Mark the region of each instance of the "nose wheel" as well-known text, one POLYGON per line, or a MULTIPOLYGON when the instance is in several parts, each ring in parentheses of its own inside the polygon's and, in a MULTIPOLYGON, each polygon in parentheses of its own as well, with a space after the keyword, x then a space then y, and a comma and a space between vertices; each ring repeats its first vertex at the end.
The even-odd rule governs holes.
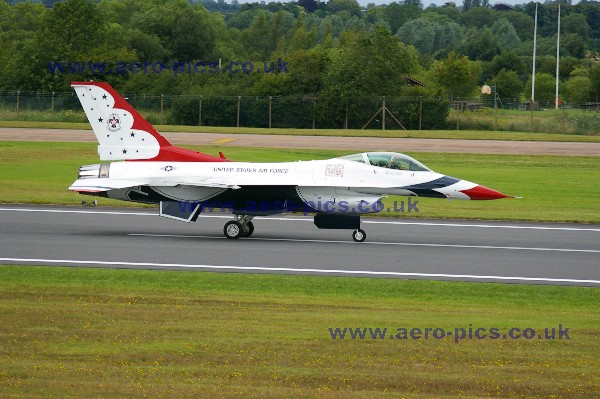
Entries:
POLYGON ((253 234, 254 230, 254 226, 251 220, 254 217, 246 215, 236 215, 236 220, 230 221, 225 224, 224 229, 224 234, 226 238, 231 239, 237 239, 241 237, 249 237, 253 234))
POLYGON ((352 237, 355 242, 361 242, 365 241, 366 237, 366 233, 365 231, 361 229, 356 229, 358 230, 354 230, 352 234, 352 237))

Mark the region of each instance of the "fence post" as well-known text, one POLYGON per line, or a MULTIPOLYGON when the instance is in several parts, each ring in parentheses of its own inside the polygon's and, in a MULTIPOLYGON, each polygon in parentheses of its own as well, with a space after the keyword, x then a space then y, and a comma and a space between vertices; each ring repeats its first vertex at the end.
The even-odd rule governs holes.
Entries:
POLYGON ((315 129, 316 110, 316 97, 313 96, 313 114, 312 129, 315 129))
POLYGON ((164 102, 164 94, 161 94, 160 109, 160 115, 161 125, 163 125, 163 120, 164 102))
POLYGON ((344 129, 348 130, 348 116, 349 100, 350 99, 346 98, 345 116, 344 125, 344 129))
POLYGON ((241 96, 238 96, 237 109, 237 126, 239 129, 240 125, 240 110, 241 96))
POLYGON ((423 96, 420 96, 419 99, 419 130, 422 130, 422 110, 423 100, 423 96))
POLYGON ((19 114, 20 96, 20 90, 17 91, 16 106, 16 118, 19 119, 19 114))
POLYGON ((386 109, 385 98, 385 96, 383 96, 382 99, 382 130, 385 130, 386 109))
POLYGON ((270 130, 272 126, 272 96, 269 96, 269 102, 268 117, 269 119, 268 126, 270 130))
POLYGON ((201 126, 202 126, 202 96, 199 96, 199 114, 198 125, 201 126))
POLYGON ((54 121, 54 97, 55 93, 53 90, 51 98, 51 112, 52 116, 51 120, 54 121))

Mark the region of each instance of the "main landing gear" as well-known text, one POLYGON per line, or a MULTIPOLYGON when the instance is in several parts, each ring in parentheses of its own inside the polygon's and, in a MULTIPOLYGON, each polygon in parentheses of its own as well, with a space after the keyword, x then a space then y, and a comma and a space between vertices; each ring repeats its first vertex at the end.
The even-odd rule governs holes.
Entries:
POLYGON ((224 227, 224 235, 229 239, 237 239, 241 237, 250 237, 254 231, 254 226, 251 220, 252 220, 253 216, 245 215, 235 215, 235 220, 227 222, 224 227))
MULTIPOLYGON (((250 237, 254 231, 254 226, 251 220, 252 220, 254 216, 246 215, 235 215, 235 219, 226 223, 223 230, 225 237, 229 239, 237 239, 241 237, 250 237)), ((340 224, 336 225, 323 225, 317 219, 317 227, 322 228, 355 228, 352 234, 352 237, 355 242, 364 242, 367 236, 365 231, 356 225, 353 226, 340 224)))

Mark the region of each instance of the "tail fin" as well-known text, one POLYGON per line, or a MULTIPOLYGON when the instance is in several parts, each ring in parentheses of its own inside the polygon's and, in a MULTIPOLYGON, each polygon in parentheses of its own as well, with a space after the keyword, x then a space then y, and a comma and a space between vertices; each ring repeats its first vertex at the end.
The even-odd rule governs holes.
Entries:
POLYGON ((98 152, 101 160, 132 160, 198 162, 222 162, 227 160, 174 146, 165 138, 147 121, 119 94, 106 82, 72 82, 71 84, 77 95, 96 136, 99 143, 98 152))

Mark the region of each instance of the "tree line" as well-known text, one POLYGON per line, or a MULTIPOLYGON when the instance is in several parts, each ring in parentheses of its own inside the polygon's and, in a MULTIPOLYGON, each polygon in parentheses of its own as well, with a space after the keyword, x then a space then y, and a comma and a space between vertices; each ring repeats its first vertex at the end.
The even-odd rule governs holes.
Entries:
MULTIPOLYGON (((209 0, 201 1, 169 0, 68 0, 37 2, 0 1, 0 91, 70 91, 69 82, 76 80, 106 80, 122 92, 134 94, 178 94, 194 96, 293 96, 320 99, 317 112, 334 113, 337 125, 350 104, 367 97, 399 97, 456 99, 479 95, 481 84, 493 85, 504 102, 526 100, 530 94, 535 2, 512 6, 502 4, 490 5, 487 0, 465 0, 459 5, 451 2, 424 7, 420 0, 413 0, 361 7, 356 0, 301 0, 286 3, 250 4, 209 0), (288 70, 271 73, 170 73, 141 73, 101 74, 88 68, 76 73, 50 73, 48 62, 106 62, 107 68, 116 68, 118 63, 213 63, 250 62, 256 65, 279 60, 287 62, 288 70)), ((538 16, 536 100, 553 101, 558 9, 561 5, 561 97, 568 102, 599 101, 600 88, 600 2, 585 0, 573 5, 568 1, 538 3, 538 16)))

